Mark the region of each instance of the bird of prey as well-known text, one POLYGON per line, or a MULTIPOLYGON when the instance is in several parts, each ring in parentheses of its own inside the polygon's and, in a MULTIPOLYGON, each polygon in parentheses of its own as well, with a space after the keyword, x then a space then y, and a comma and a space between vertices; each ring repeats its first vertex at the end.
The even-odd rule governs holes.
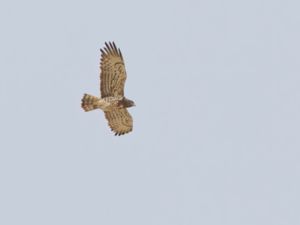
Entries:
POLYGON ((112 131, 117 135, 123 135, 132 131, 133 127, 133 120, 127 109, 128 108, 136 105, 132 100, 127 99, 124 95, 124 88, 125 82, 127 77, 123 57, 119 48, 117 48, 114 42, 105 43, 105 47, 102 49, 100 49, 101 53, 100 68, 100 85, 101 97, 97 97, 87 94, 83 95, 81 106, 85 112, 90 111, 96 109, 100 109, 104 111, 105 116, 112 131))

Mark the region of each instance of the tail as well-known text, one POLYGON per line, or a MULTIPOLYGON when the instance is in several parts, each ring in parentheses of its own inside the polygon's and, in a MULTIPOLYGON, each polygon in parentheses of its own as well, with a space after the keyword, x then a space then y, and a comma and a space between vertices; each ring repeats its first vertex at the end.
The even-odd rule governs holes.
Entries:
POLYGON ((99 99, 99 98, 96 97, 88 94, 84 94, 84 97, 83 95, 81 106, 86 112, 89 111, 93 110, 98 108, 97 103, 99 99))

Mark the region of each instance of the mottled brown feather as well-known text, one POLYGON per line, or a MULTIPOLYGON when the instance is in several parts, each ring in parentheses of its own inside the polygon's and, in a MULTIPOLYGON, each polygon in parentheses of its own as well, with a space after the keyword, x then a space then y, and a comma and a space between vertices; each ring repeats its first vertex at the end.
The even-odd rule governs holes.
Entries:
POLYGON ((112 131, 116 133, 114 134, 119 136, 130 132, 131 132, 133 128, 133 121, 131 116, 126 108, 121 108, 123 109, 115 109, 111 111, 105 111, 105 116, 112 131))
POLYGON ((101 51, 100 71, 101 69, 100 78, 100 84, 101 96, 102 98, 112 96, 124 96, 124 87, 126 79, 126 73, 124 61, 120 50, 116 46, 114 42, 108 42, 110 43, 105 43, 105 47, 99 51, 101 51))

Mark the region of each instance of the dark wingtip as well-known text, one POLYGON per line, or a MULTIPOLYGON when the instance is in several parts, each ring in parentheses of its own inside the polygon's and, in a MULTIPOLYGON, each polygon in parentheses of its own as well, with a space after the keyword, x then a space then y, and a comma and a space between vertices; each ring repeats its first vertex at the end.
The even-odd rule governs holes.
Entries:
MULTIPOLYGON (((120 136, 125 134, 128 133, 128 132, 124 131, 123 132, 117 132, 114 134, 115 136, 120 136)), ((130 131, 129 132, 130 132, 130 131)))
POLYGON ((120 48, 117 48, 117 47, 114 41, 104 42, 105 46, 102 48, 100 48, 100 50, 102 54, 102 56, 106 55, 107 54, 113 54, 117 55, 121 57, 122 60, 123 58, 120 48))

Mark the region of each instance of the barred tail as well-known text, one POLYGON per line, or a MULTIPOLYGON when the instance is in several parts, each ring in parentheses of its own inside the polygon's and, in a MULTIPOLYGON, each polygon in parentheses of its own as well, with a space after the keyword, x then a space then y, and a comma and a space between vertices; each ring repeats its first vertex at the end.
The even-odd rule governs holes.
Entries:
POLYGON ((96 97, 88 94, 84 94, 84 97, 83 95, 81 106, 86 112, 89 111, 99 108, 97 106, 97 101, 98 103, 99 98, 96 97))

